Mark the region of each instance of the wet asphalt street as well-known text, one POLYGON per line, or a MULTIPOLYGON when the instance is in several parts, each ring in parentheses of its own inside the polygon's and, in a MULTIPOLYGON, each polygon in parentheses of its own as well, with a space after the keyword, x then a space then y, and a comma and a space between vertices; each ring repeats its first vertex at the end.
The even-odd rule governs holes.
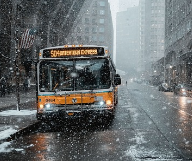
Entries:
POLYGON ((12 152, 0 153, 0 158, 3 160, 10 160, 19 161, 23 160, 36 161, 67 161, 71 160, 76 161, 121 161, 160 160, 183 161, 192 160, 192 114, 191 110, 192 106, 192 98, 176 96, 171 92, 159 92, 157 88, 146 85, 128 82, 128 86, 122 84, 119 89, 119 104, 116 112, 116 116, 111 126, 100 123, 90 123, 74 121, 67 124, 63 123, 57 126, 54 124, 50 125, 42 123, 39 129, 35 130, 31 134, 20 138, 11 142, 10 148, 12 148, 12 152))

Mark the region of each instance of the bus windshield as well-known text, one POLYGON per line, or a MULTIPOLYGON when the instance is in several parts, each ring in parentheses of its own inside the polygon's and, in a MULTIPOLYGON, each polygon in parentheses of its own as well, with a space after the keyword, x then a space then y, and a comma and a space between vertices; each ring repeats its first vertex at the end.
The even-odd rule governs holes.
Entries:
POLYGON ((87 90, 101 89, 105 89, 110 88, 111 84, 109 63, 108 59, 95 59, 91 58, 93 59, 83 59, 59 60, 41 61, 39 70, 40 76, 40 80, 39 84, 41 93, 42 92, 65 91, 87 90))

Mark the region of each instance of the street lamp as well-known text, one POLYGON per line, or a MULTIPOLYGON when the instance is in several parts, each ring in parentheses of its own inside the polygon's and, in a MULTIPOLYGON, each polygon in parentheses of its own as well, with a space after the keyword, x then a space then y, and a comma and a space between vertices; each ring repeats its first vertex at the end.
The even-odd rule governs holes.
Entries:
POLYGON ((15 70, 16 86, 16 90, 17 106, 17 110, 21 111, 20 110, 20 100, 19 85, 19 81, 20 81, 19 77, 20 73, 19 66, 19 55, 20 51, 19 46, 19 23, 18 25, 19 21, 18 23, 19 17, 19 13, 17 12, 21 11, 21 6, 17 4, 16 7, 15 22, 15 43, 16 41, 15 50, 15 70))

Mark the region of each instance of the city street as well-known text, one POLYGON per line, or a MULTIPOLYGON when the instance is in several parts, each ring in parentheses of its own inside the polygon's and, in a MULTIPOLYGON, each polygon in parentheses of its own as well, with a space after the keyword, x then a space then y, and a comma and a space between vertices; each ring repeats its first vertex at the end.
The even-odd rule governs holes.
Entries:
POLYGON ((1 48, 0 55, 0 160, 5 161, 146 161, 192 161, 192 19, 192 0, 181 1, 175 0, 115 0, 72 0, 68 1, 62 0, 49 1, 5 0, 0 2, 1 13, 0 18, 0 44, 1 48))
POLYGON ((50 126, 42 123, 39 129, 33 131, 30 135, 24 136, 16 140, 12 141, 10 146, 11 152, 4 153, 0 153, 1 158, 4 160, 61 160, 90 160, 94 161, 99 160, 111 160, 115 161, 120 160, 134 161, 141 160, 166 160, 179 161, 192 160, 192 148, 191 137, 192 130, 190 125, 192 124, 191 117, 192 114, 190 110, 191 108, 192 98, 176 96, 171 92, 159 92, 157 88, 153 86, 128 82, 128 85, 121 85, 119 91, 119 106, 117 107, 116 116, 112 125, 111 126, 103 125, 99 123, 84 123, 80 122, 74 123, 76 120, 67 124, 62 124, 58 126, 54 125, 50 126))

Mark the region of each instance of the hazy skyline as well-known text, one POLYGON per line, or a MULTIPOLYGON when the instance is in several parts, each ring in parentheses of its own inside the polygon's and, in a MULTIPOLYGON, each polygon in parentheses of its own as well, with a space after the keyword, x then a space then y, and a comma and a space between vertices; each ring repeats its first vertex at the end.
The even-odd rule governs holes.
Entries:
POLYGON ((113 56, 114 62, 116 65, 116 15, 118 11, 119 13, 119 3, 123 3, 127 5, 124 6, 131 7, 135 6, 139 4, 139 0, 108 0, 109 4, 110 2, 110 7, 112 15, 113 24, 114 32, 114 45, 113 52, 114 50, 113 56))
POLYGON ((136 6, 138 6, 139 2, 139 0, 119 0, 119 7, 118 11, 126 11, 127 9, 128 8, 136 6))

